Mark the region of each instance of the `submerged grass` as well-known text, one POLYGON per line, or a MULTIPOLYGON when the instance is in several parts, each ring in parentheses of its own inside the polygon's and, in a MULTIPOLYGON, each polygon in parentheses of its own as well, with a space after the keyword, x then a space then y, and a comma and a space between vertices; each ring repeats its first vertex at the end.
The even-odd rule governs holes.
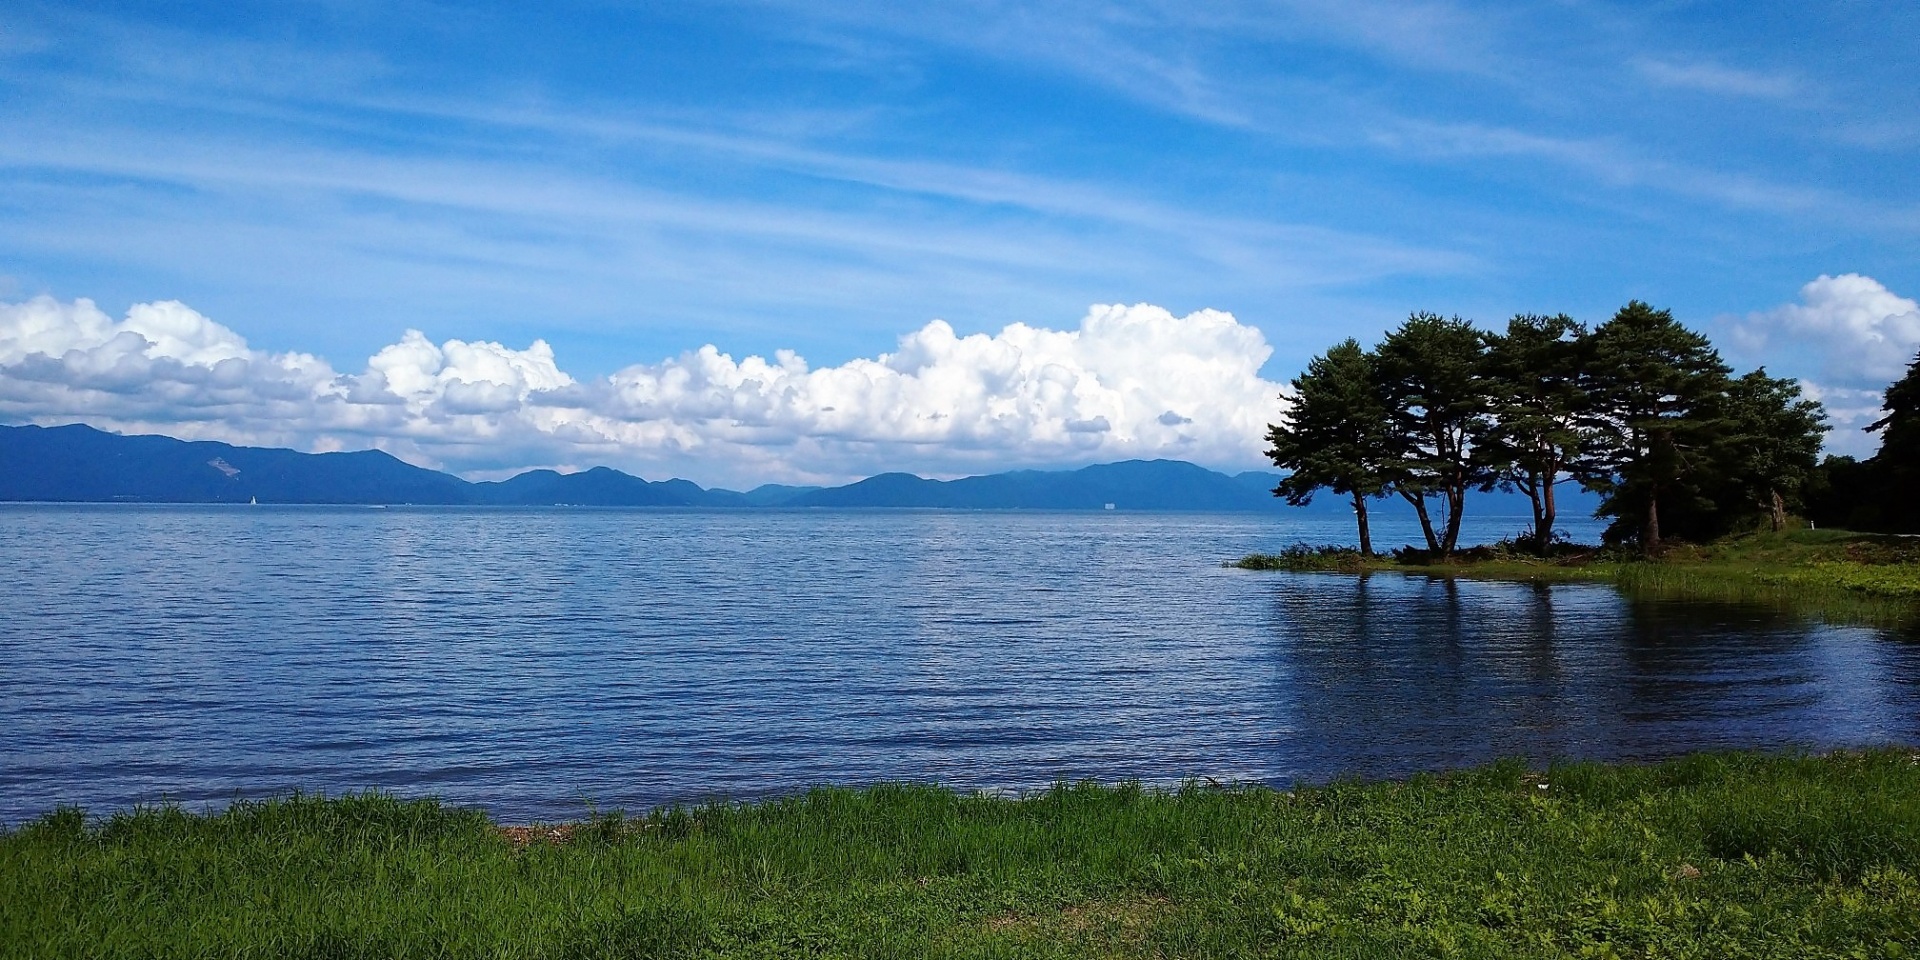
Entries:
POLYGON ((1395 783, 1342 783, 1302 790, 1065 786, 1023 799, 962 795, 924 785, 822 790, 759 804, 673 809, 509 836, 476 813, 378 795, 249 802, 206 816, 159 808, 92 820, 66 809, 0 836, 0 954, 27 957, 1430 957, 1905 957, 1920 949, 1920 762, 1907 750, 1821 755, 1706 754, 1648 766, 1572 764, 1532 772, 1518 762, 1395 783))
POLYGON ((1292 546, 1277 554, 1255 554, 1228 565, 1249 569, 1365 573, 1381 571, 1503 580, 1599 581, 1612 583, 1631 595, 1758 604, 1841 622, 1892 625, 1920 621, 1920 539, 1826 530, 1745 533, 1703 546, 1677 544, 1652 561, 1622 552, 1563 546, 1551 558, 1538 558, 1502 545, 1464 550, 1448 563, 1432 562, 1419 552, 1404 551, 1393 557, 1364 557, 1350 548, 1292 546))

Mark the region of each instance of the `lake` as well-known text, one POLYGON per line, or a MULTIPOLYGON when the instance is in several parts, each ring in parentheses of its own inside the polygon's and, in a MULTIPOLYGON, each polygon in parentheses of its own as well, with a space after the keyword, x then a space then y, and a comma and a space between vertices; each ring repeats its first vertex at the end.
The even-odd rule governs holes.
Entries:
MULTIPOLYGON (((16 823, 65 803, 105 812, 170 799, 194 808, 288 791, 377 788, 483 806, 501 820, 559 819, 607 809, 903 779, 990 790, 1030 789, 1068 778, 1289 782, 1443 769, 1504 756, 1644 759, 1712 747, 1820 747, 1920 741, 1920 643, 1881 630, 1827 626, 1757 608, 1629 599, 1602 585, 1526 585, 1238 571, 1220 561, 1297 542, 1352 542, 1350 520, 1312 516, 811 511, 729 512, 13 505, 0 512, 0 823, 16 823)), ((1499 539, 1526 525, 1516 518, 1469 518, 1466 541, 1499 539)), ((1378 525, 1380 544, 1410 542, 1415 532, 1391 520, 1378 525)))

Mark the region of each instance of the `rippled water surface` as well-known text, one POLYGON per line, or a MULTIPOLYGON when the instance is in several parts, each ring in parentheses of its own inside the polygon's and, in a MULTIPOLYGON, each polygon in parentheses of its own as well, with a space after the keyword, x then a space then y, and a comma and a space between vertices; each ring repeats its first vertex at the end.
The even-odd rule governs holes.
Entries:
MULTIPOLYGON (((506 820, 575 816, 586 810, 904 778, 995 790, 1038 786, 1066 777, 1288 781, 1442 768, 1503 756, 1647 757, 1718 745, 1841 745, 1920 740, 1920 644, 1872 629, 1827 627, 1750 608, 1629 600, 1600 585, 1535 586, 1222 570, 1220 560, 1297 541, 1351 540, 1346 521, 1231 515, 876 512, 744 512, 0 506, 0 822, 16 822, 67 802, 102 811, 167 799, 197 805, 285 791, 376 787, 481 805, 506 820)), ((1520 521, 1481 520, 1468 539, 1509 535, 1520 521)))

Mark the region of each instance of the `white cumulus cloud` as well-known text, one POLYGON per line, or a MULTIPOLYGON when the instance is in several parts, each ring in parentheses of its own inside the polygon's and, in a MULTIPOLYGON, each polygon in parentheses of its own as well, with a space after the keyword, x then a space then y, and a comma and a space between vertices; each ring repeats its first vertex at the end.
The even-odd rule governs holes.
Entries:
POLYGON ((1879 437, 1862 429, 1881 415, 1881 404, 1886 386, 1901 377, 1920 349, 1920 302, 1899 296, 1871 277, 1850 273, 1837 276, 1822 275, 1801 288, 1799 301, 1723 321, 1732 357, 1745 363, 1764 364, 1775 375, 1799 376, 1806 395, 1824 404, 1832 426, 1825 444, 1829 453, 1868 457, 1878 449, 1879 437))
POLYGON ((1833 387, 1880 391, 1902 374, 1920 348, 1920 302, 1894 294, 1878 281, 1857 273, 1837 276, 1822 275, 1802 287, 1800 301, 1753 314, 1732 323, 1732 342, 1737 351, 1785 372, 1801 373, 1833 387))
POLYGON ((658 363, 631 365, 609 376, 582 380, 565 373, 543 340, 520 350, 489 342, 433 341, 417 330, 375 353, 358 373, 343 374, 311 354, 256 352, 235 332, 175 301, 137 305, 117 322, 84 298, 67 304, 45 297, 0 307, 0 417, 11 422, 86 422, 106 428, 323 449, 378 446, 424 464, 495 473, 533 465, 611 464, 656 477, 671 473, 712 481, 841 480, 891 468, 953 474, 1021 465, 1066 465, 1129 457, 1175 457, 1224 466, 1258 465, 1265 425, 1278 416, 1280 385, 1258 375, 1271 350, 1259 330, 1207 309, 1181 317, 1151 305, 1093 307, 1073 330, 1013 324, 995 333, 963 336, 938 319, 900 338, 893 352, 816 369, 791 351, 737 359, 710 344, 658 363))

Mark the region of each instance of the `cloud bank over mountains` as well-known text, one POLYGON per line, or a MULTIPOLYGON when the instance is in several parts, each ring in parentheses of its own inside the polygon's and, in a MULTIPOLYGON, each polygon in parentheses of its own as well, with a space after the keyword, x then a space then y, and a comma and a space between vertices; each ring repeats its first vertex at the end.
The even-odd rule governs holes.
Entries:
MULTIPOLYGON (((1072 466, 1129 458, 1175 457, 1225 469, 1263 467, 1263 431, 1281 412, 1283 385, 1259 374, 1273 350, 1260 330, 1213 309, 1177 316, 1155 305, 1095 306, 1070 330, 1014 323, 993 334, 961 335, 940 319, 900 337, 891 353, 816 368, 791 350, 737 359, 712 345, 585 380, 568 374, 544 339, 518 350, 493 341, 433 340, 415 329, 373 354, 358 372, 342 372, 315 354, 256 351, 239 333, 174 300, 137 304, 116 321, 86 298, 64 303, 45 296, 0 307, 0 422, 54 424, 79 421, 107 429, 320 451, 376 447, 415 463, 484 478, 539 466, 570 468, 606 464, 651 477, 682 476, 708 483, 841 482, 891 470, 956 476, 1026 466, 1072 466)), ((1799 301, 1719 322, 1732 361, 1803 379, 1808 395, 1825 402, 1833 419, 1831 451, 1870 456, 1878 440, 1858 429, 1877 417, 1882 393, 1920 350, 1920 305, 1862 274, 1819 277, 1803 286, 1799 301)))
POLYGON ((792 351, 736 359, 711 344, 655 364, 634 364, 603 378, 580 380, 562 370, 549 344, 538 339, 523 350, 485 341, 433 340, 415 329, 371 357, 359 373, 342 373, 316 355, 255 351, 240 334, 176 301, 137 304, 117 322, 86 298, 67 303, 43 297, 0 307, 0 420, 48 424, 81 421, 109 429, 321 450, 378 447, 417 463, 483 475, 534 466, 613 465, 654 476, 673 474, 712 482, 839 481, 888 470, 957 474, 1025 465, 1071 465, 1134 457, 1170 457, 1227 467, 1260 465, 1263 428, 1279 414, 1281 385, 1258 374, 1272 351, 1261 331, 1210 309, 1179 317, 1152 305, 1094 306, 1072 330, 1012 324, 994 334, 959 335, 940 319, 900 338, 893 352, 816 369, 792 351))

